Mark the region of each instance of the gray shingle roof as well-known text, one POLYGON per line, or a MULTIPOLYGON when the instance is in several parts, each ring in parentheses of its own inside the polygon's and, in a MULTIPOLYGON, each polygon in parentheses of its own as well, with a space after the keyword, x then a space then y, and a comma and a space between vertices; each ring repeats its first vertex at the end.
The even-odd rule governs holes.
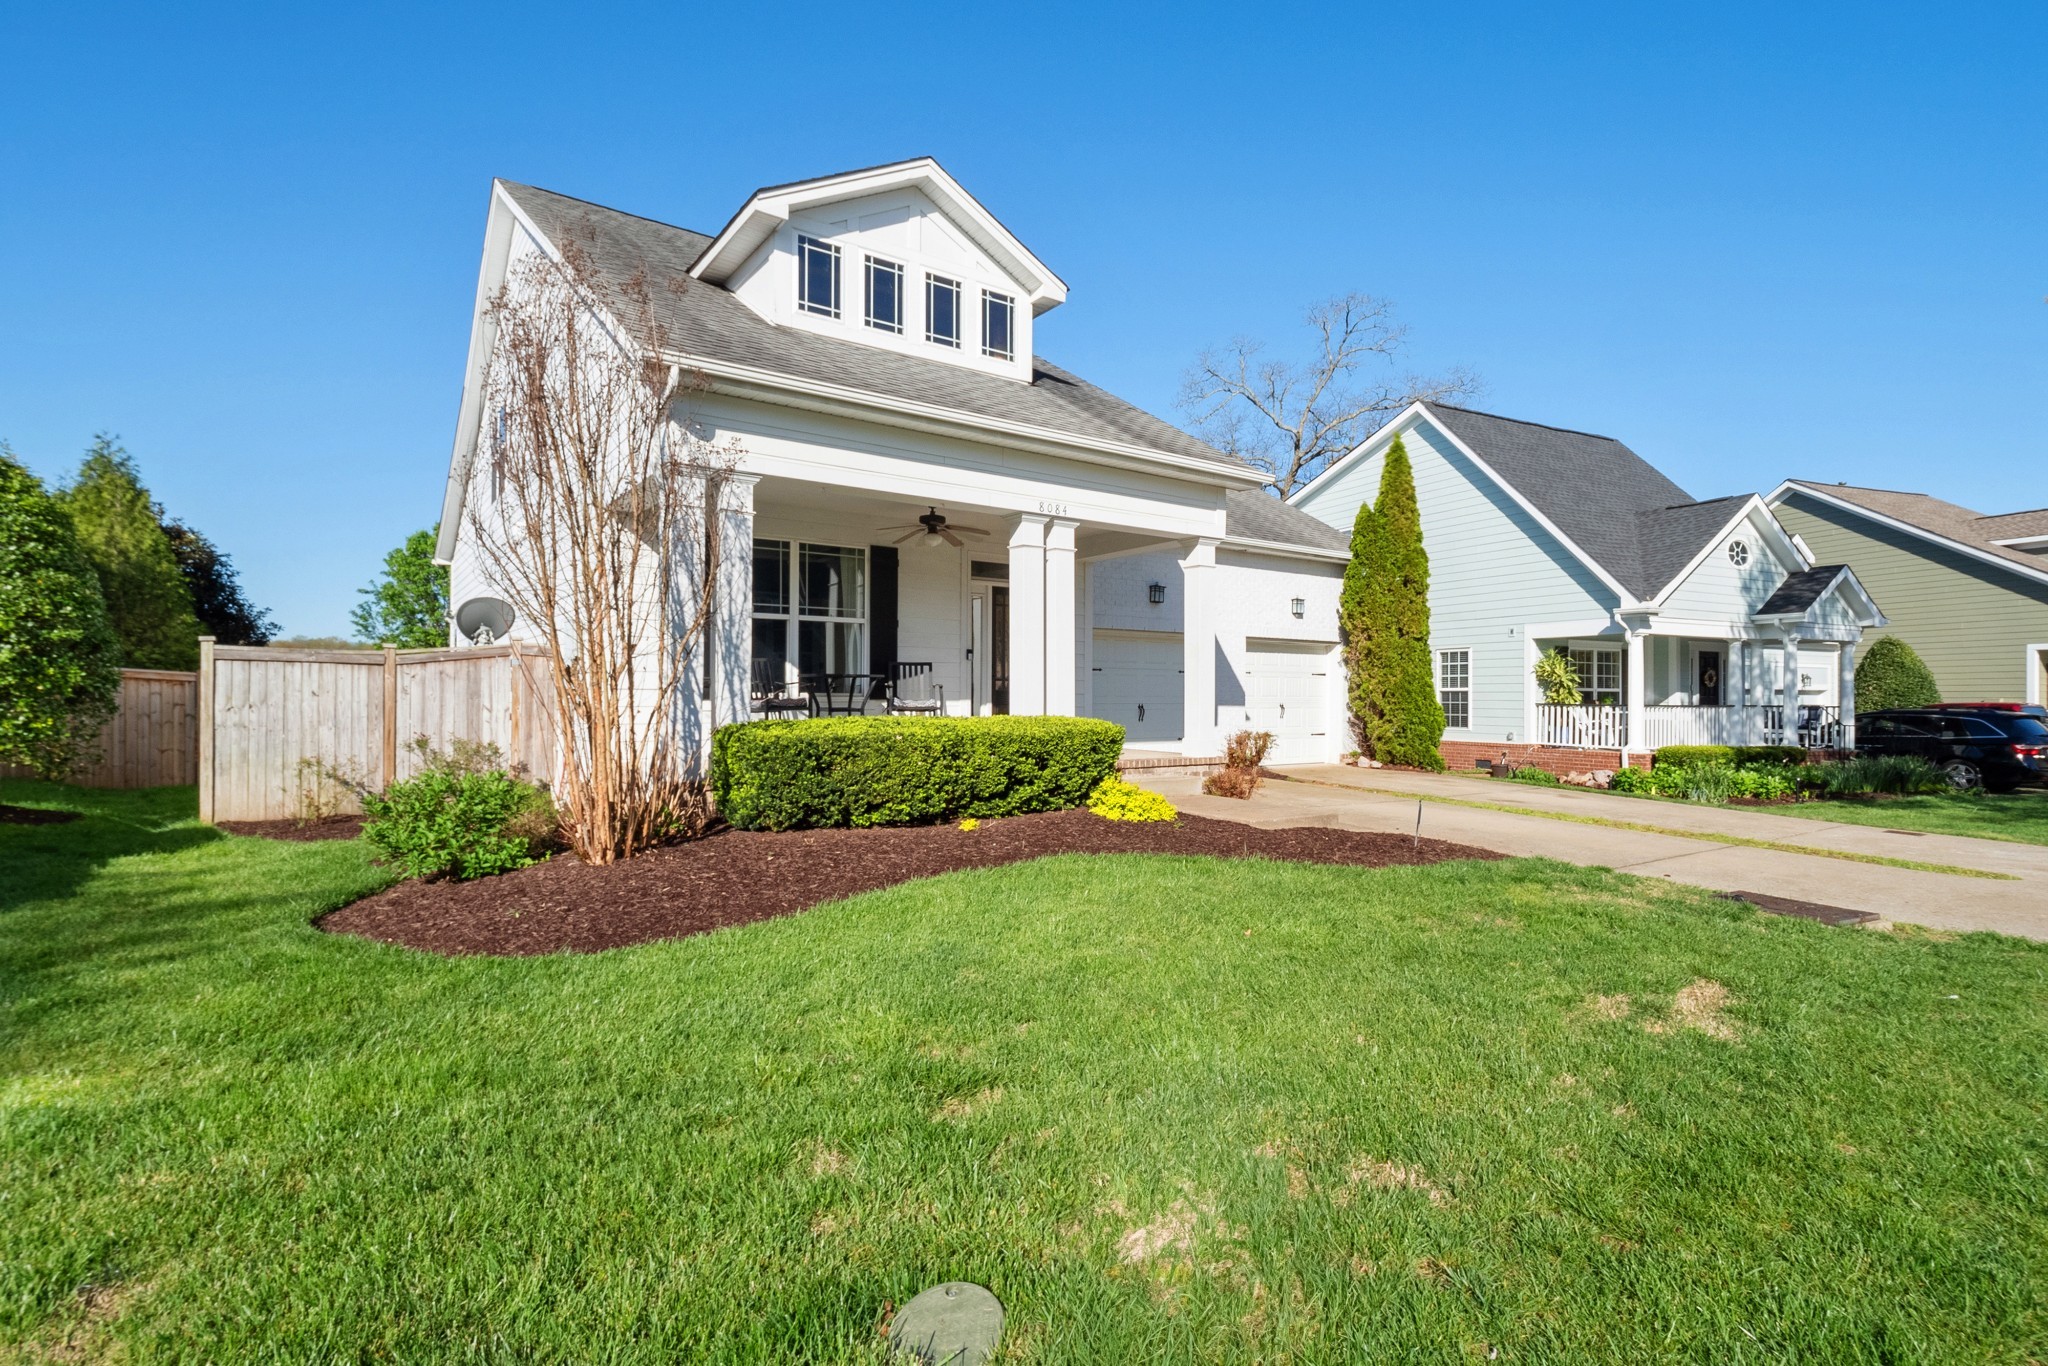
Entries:
POLYGON ((1429 414, 1469 447, 1605 571, 1639 599, 1651 599, 1668 584, 1734 515, 1745 495, 1699 502, 1617 439, 1522 421, 1430 401, 1424 405, 1429 414))
POLYGON ((2035 574, 2048 573, 2048 560, 2037 554, 1994 544, 1995 540, 2048 534, 2048 510, 1988 515, 1924 494, 1792 479, 1793 489, 1805 488, 1958 543, 1977 551, 2012 563, 2035 574))
POLYGON ((1815 566, 1791 574, 1756 611, 1755 615, 1761 617, 1801 614, 1814 605, 1847 566, 1836 564, 1815 566))
POLYGON ((1226 496, 1226 535, 1231 537, 1348 552, 1351 540, 1348 534, 1284 502, 1264 490, 1231 490, 1226 496))
POLYGON ((502 179, 500 184, 539 229, 558 244, 574 239, 588 252, 601 278, 614 289, 641 275, 651 286, 658 319, 673 350, 705 359, 738 364, 794 379, 831 383, 881 398, 933 405, 973 419, 1025 424, 1082 440, 1114 442, 1243 471, 1249 466, 1041 358, 1034 357, 1031 384, 770 323, 722 287, 694 281, 680 294, 660 287, 666 280, 681 279, 713 239, 705 235, 502 179))

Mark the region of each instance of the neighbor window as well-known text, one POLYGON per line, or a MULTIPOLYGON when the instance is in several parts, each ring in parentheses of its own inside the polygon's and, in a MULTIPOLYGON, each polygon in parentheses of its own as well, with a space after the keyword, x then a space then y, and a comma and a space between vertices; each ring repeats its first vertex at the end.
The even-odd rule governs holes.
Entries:
POLYGON ((1470 652, 1466 649, 1437 651, 1438 697, 1444 713, 1446 727, 1453 729, 1470 727, 1470 652))
POLYGON ((926 279, 926 317, 925 334, 928 341, 956 348, 961 345, 961 286, 959 281, 936 275, 928 275, 926 279))
POLYGON ((798 236, 798 299, 800 310, 838 319, 841 315, 840 249, 833 244, 807 236, 798 236))
POLYGON ((1622 677, 1621 654, 1619 650, 1603 648, 1571 648, 1569 655, 1579 677, 1582 703, 1586 705, 1620 705, 1622 700, 1622 677))
POLYGON ((1007 360, 1014 357, 1013 327, 1015 302, 1011 296, 986 290, 982 292, 983 351, 986 356, 1007 360))
POLYGON ((755 540, 753 556, 754 587, 752 660, 755 689, 772 688, 792 679, 828 673, 857 673, 865 669, 864 632, 866 621, 866 549, 768 540, 755 540))
POLYGON ((904 271, 902 264, 870 256, 866 261, 865 300, 865 320, 868 326, 899 335, 903 330, 902 296, 904 271))

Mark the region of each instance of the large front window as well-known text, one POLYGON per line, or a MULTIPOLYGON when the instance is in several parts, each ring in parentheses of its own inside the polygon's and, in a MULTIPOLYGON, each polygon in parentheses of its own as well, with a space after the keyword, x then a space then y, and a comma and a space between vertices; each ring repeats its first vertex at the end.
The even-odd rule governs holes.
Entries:
POLYGON ((1575 647, 1569 650, 1569 656, 1579 677, 1582 703, 1586 705, 1622 705, 1622 655, 1618 649, 1575 647))
POLYGON ((757 686, 767 687, 827 673, 860 673, 866 669, 865 645, 867 552, 864 548, 756 539, 754 546, 753 667, 757 686))
POLYGON ((1444 713, 1446 729, 1468 728, 1470 724, 1470 651, 1465 649, 1437 651, 1438 697, 1444 713))
POLYGON ((799 235, 798 240, 798 306, 804 311, 834 318, 841 317, 840 250, 836 245, 809 236, 799 235))

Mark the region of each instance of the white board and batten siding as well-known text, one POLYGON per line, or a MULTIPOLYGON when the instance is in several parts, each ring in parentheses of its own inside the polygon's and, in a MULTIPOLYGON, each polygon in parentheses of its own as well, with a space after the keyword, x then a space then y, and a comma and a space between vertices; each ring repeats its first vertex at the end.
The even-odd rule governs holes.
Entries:
MULTIPOLYGON (((1533 517, 1449 441, 1427 418, 1419 417, 1401 429, 1413 469, 1430 572, 1431 635, 1434 648, 1470 650, 1470 726, 1446 731, 1446 740, 1534 740, 1525 732, 1524 703, 1527 695, 1524 624, 1611 618, 1619 598, 1533 517)), ((1362 502, 1377 497, 1384 457, 1378 451, 1302 499, 1296 506, 1333 526, 1350 530, 1362 502)))
MULTIPOLYGON (((547 658, 515 644, 458 650, 329 651, 217 646, 205 644, 198 684, 200 711, 198 773, 201 819, 212 821, 287 819, 303 814, 308 793, 319 780, 316 765, 373 789, 412 775, 419 768, 412 742, 420 736, 444 752, 459 739, 497 745, 508 760, 547 780, 554 775, 554 723, 547 658)), ((320 790, 340 810, 355 810, 353 797, 329 784, 320 790)))

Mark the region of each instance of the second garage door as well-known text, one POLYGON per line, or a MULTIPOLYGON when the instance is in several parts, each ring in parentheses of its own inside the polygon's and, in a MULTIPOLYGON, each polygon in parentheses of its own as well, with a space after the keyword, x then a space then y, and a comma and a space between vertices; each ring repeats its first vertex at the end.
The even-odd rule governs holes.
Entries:
POLYGON ((1094 636, 1092 668, 1092 715, 1124 725, 1128 743, 1176 741, 1182 737, 1184 693, 1182 636, 1175 634, 1098 629, 1094 636))
POLYGON ((1244 722, 1247 729, 1269 731, 1277 737, 1267 762, 1280 765, 1329 761, 1328 704, 1335 653, 1329 644, 1252 639, 1247 641, 1244 722))

